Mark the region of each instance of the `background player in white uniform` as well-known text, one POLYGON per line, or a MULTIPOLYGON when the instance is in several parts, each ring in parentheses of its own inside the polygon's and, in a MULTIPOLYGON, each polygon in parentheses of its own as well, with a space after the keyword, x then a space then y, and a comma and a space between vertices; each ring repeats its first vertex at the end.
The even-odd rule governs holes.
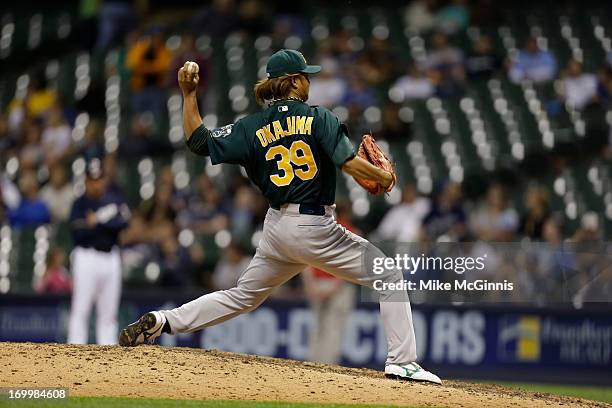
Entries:
POLYGON ((117 243, 120 231, 128 226, 129 209, 120 196, 107 190, 106 181, 100 160, 93 159, 88 163, 85 193, 73 203, 70 219, 74 246, 71 259, 73 279, 73 291, 68 334, 68 343, 85 344, 88 340, 89 317, 94 303, 96 308, 96 343, 101 344, 117 344, 117 316, 120 298, 122 276, 120 255, 117 243))
MULTIPOLYGON (((340 278, 372 288, 374 280, 381 279, 387 282, 402 281, 401 271, 397 270, 374 276, 364 265, 364 259, 384 254, 364 239, 336 224, 333 214, 337 167, 353 176, 375 181, 388 191, 393 188, 395 176, 356 156, 345 126, 326 108, 307 105, 310 75, 320 71, 320 67, 308 65, 301 53, 293 50, 280 50, 271 56, 267 65, 268 78, 258 83, 254 89, 258 103, 271 102, 267 109, 248 116, 231 125, 210 131, 203 126, 197 104, 196 87, 199 79, 197 63, 187 62, 179 71, 179 81, 183 94, 183 122, 189 149, 197 154, 210 157, 213 164, 233 163, 242 165, 253 183, 257 185, 270 203, 260 243, 253 260, 232 289, 210 293, 172 310, 149 312, 120 332, 120 345, 131 346, 153 341, 163 332, 173 333, 191 332, 220 323, 259 306, 274 289, 310 265, 340 278)), ((416 346, 411 311, 407 293, 399 291, 392 293, 380 293, 380 309, 388 346, 385 373, 390 376, 419 381, 441 382, 437 376, 421 368, 416 362, 416 346)))

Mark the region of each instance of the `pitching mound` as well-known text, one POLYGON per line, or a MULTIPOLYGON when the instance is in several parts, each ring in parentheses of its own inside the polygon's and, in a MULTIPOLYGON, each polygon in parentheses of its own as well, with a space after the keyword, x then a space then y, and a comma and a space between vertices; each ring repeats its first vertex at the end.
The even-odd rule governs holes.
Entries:
POLYGON ((410 383, 387 379, 378 371, 355 369, 205 350, 151 346, 124 348, 116 346, 78 346, 54 344, 14 343, 0 343, 0 386, 57 387, 68 387, 72 396, 115 396, 188 399, 249 400, 332 403, 357 403, 432 406, 489 407, 598 406, 603 407, 609 405, 573 398, 544 395, 506 389, 501 387, 452 381, 445 381, 443 386, 410 383))

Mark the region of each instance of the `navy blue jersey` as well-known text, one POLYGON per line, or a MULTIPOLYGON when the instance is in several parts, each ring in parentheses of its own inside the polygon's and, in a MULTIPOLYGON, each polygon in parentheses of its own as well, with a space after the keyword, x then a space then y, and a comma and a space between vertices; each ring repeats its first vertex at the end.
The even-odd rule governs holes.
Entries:
POLYGON ((73 241, 75 246, 87 248, 93 248, 100 251, 109 252, 114 246, 118 245, 118 236, 121 231, 126 228, 130 213, 127 205, 120 195, 108 191, 98 200, 93 200, 84 195, 78 198, 73 204, 70 217, 73 241), (88 226, 86 222, 86 217, 89 210, 96 214, 97 224, 93 228, 88 226))

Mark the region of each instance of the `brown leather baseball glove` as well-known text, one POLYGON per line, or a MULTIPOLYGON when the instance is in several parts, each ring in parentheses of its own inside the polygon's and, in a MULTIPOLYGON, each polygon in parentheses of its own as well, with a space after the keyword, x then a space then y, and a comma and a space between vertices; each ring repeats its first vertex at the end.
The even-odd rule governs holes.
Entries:
POLYGON ((370 194, 379 195, 389 191, 394 187, 396 177, 393 166, 380 147, 377 145, 373 136, 369 134, 365 134, 362 138, 357 154, 361 158, 369 162, 373 165, 391 173, 394 179, 390 186, 386 189, 376 181, 354 177, 357 183, 367 190, 370 194))

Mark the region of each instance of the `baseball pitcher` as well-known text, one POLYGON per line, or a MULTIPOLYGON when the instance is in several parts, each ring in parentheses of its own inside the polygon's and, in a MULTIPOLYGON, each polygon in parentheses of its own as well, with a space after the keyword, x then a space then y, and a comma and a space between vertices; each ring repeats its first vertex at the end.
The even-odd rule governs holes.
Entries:
MULTIPOLYGON (((188 62, 178 71, 178 79, 183 95, 183 120, 187 147, 196 154, 210 157, 213 164, 232 163, 241 165, 269 202, 270 206, 264 224, 262 237, 254 257, 234 288, 204 295, 175 309, 149 312, 120 332, 120 345, 135 346, 145 342, 152 343, 162 333, 178 333, 191 332, 220 323, 256 308, 278 287, 308 266, 318 268, 345 280, 372 288, 375 279, 398 283, 402 278, 401 270, 394 270, 379 276, 369 273, 362 260, 367 256, 385 255, 366 240, 338 225, 333 216, 336 180, 336 167, 354 177, 372 194, 380 194, 391 190, 395 183, 395 173, 370 137, 367 147, 365 137, 358 155, 349 139, 347 128, 328 109, 308 105, 309 77, 322 69, 318 66, 308 65, 300 52, 284 49, 273 54, 267 64, 267 78, 257 83, 254 90, 258 103, 268 105, 265 110, 245 117, 232 124, 211 131, 204 126, 197 105, 196 90, 199 78, 197 64, 188 62)), ((402 292, 398 300, 398 294, 380 294, 380 309, 388 344, 388 354, 385 369, 386 376, 441 384, 440 378, 416 364, 416 344, 408 293, 402 292)))

